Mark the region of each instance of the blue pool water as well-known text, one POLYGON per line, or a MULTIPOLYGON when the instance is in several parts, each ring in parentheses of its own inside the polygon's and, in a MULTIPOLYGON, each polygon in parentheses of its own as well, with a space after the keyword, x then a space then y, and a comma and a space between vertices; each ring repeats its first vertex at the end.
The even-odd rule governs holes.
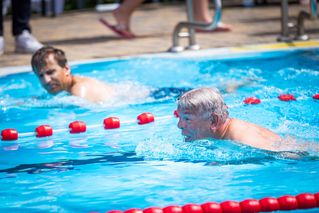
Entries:
MULTIPOLYGON (((0 142, 0 212, 85 212, 96 211, 103 212, 114 209, 123 210, 135 207, 141 209, 152 206, 183 205, 189 203, 203 203, 208 201, 243 200, 247 198, 259 199, 268 196, 294 195, 305 192, 314 193, 319 192, 319 153, 315 146, 319 144, 319 102, 311 98, 313 94, 319 93, 319 49, 310 49, 253 53, 223 57, 179 58, 141 57, 72 65, 73 73, 93 77, 114 85, 124 94, 129 92, 131 96, 96 105, 88 103, 78 98, 63 94, 53 97, 46 94, 33 73, 28 72, 0 77, 0 129, 14 128, 21 132, 33 132, 38 125, 49 124, 55 129, 67 128, 68 124, 75 120, 85 121, 88 125, 101 124, 104 118, 117 115, 122 121, 136 120, 136 116, 144 112, 152 112, 156 118, 171 115, 176 108, 176 94, 165 93, 160 97, 143 97, 144 91, 160 91, 164 88, 172 88, 183 89, 204 86, 213 86, 221 89, 232 116, 262 125, 285 137, 295 138, 301 144, 313 143, 308 149, 309 155, 298 160, 288 159, 281 155, 266 152, 227 141, 204 140, 191 143, 185 143, 176 125, 178 120, 172 117, 149 124, 140 126, 135 123, 123 124, 119 130, 105 130, 101 127, 88 129, 86 133, 72 135, 64 132, 57 133, 48 138, 22 137, 16 141, 0 142), (276 97, 283 93, 293 93, 298 100, 293 102, 281 102, 276 97), (243 105, 243 99, 250 96, 256 96, 263 101, 258 105, 243 105), (242 85, 234 91, 226 91, 233 85, 242 85)), ((318 212, 317 208, 306 212, 318 212)))

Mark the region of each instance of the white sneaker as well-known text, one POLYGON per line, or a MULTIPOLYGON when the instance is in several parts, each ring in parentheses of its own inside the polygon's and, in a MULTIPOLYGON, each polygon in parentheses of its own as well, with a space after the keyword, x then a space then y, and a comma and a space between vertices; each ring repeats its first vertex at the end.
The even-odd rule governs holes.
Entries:
POLYGON ((37 50, 43 46, 36 38, 31 35, 29 31, 25 30, 21 33, 21 34, 15 37, 15 52, 20 53, 33 53, 37 50))
POLYGON ((1 56, 4 52, 4 40, 3 36, 0 36, 0 54, 1 56))

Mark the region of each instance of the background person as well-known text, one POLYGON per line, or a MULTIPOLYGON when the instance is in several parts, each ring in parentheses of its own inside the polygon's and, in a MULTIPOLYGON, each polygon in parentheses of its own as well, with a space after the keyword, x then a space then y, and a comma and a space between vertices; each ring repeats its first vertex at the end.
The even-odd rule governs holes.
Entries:
MULTIPOLYGON (((15 52, 20 53, 34 53, 35 51, 43 46, 36 38, 31 35, 31 28, 29 23, 31 14, 31 0, 11 0, 12 12, 12 33, 15 38, 15 52)), ((0 19, 0 55, 4 53, 5 42, 3 35, 3 16, 1 12, 0 19)), ((0 0, 0 9, 3 5, 3 0, 0 0)))
MULTIPOLYGON (((110 24, 106 19, 102 18, 99 19, 102 24, 103 24, 116 34, 124 38, 128 38, 128 39, 136 37, 134 33, 132 32, 131 27, 131 18, 133 14, 136 9, 144 0, 124 0, 120 6, 112 12, 112 14, 116 22, 115 25, 110 24)), ((212 22, 212 17, 209 11, 209 4, 208 0, 194 0, 193 3, 194 20, 199 22, 210 23, 212 22)), ((196 31, 201 32, 226 31, 230 31, 230 27, 220 22, 215 30, 203 30, 199 29, 196 31)))

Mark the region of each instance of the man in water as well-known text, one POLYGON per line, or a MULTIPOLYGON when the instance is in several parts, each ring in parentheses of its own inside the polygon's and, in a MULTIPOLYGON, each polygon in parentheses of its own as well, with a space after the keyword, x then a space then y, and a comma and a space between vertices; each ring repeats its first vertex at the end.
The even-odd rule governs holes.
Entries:
POLYGON ((209 138, 231 140, 253 147, 271 151, 283 151, 284 148, 281 137, 275 133, 258 125, 234 118, 229 118, 228 108, 218 90, 214 88, 198 88, 187 92, 180 97, 178 101, 178 108, 177 110, 179 118, 178 127, 181 129, 186 141, 190 141, 209 138))
POLYGON ((45 46, 36 51, 33 55, 31 61, 31 65, 34 72, 38 77, 42 85, 47 91, 49 93, 54 95, 59 93, 65 91, 71 94, 71 95, 78 96, 92 102, 96 103, 108 100, 114 95, 114 91, 112 87, 92 78, 78 76, 72 75, 70 66, 68 64, 65 54, 62 50, 49 46, 45 46))
MULTIPOLYGON (((112 100, 112 103, 118 99, 129 100, 133 99, 136 100, 148 97, 149 96, 155 99, 164 99, 170 97, 178 97, 187 91, 191 90, 191 88, 181 88, 169 87, 157 88, 154 90, 150 90, 146 87, 126 84, 127 85, 107 85, 102 82, 92 78, 78 76, 72 75, 70 66, 69 66, 64 52, 60 49, 49 46, 45 46, 35 52, 32 58, 31 63, 33 71, 38 77, 42 85, 49 93, 54 95, 64 91, 68 92, 72 95, 81 97, 91 102, 98 103, 112 100)), ((226 89, 227 92, 232 92, 237 88, 249 84, 246 82, 241 82, 236 84, 233 83, 228 85, 226 89)))

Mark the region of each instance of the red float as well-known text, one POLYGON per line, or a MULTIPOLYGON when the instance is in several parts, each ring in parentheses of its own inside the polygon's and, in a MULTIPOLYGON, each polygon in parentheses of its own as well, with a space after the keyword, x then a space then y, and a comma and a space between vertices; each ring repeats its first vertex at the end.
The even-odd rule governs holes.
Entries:
POLYGON ((108 213, 124 213, 122 211, 118 210, 112 210, 110 211, 106 212, 108 213))
POLYGON ((241 207, 239 203, 234 201, 225 201, 220 204, 222 208, 223 212, 224 213, 241 213, 242 211, 241 212, 241 207))
POLYGON ((314 195, 316 199, 317 205, 318 208, 319 206, 319 192, 315 194, 314 195))
POLYGON ((144 212, 140 209, 136 208, 131 208, 133 209, 129 209, 123 212, 124 213, 142 213, 144 212))
POLYGON ((110 117, 105 119, 104 120, 104 128, 107 129, 112 129, 119 128, 120 126, 120 119, 116 117, 110 117))
POLYGON ((196 204, 189 204, 185 205, 182 207, 183 211, 183 213, 203 213, 201 206, 196 204))
POLYGON ((300 194, 296 196, 298 203, 298 207, 301 209, 305 209, 312 208, 316 207, 317 203, 316 199, 314 195, 309 193, 303 193, 301 194, 300 194))
POLYGON ((221 204, 219 204, 215 202, 209 202, 205 203, 201 205, 203 213, 222 213, 222 209, 220 205, 221 204))
POLYGON ((296 101, 296 97, 295 99, 294 95, 290 94, 282 94, 277 97, 282 101, 296 101))
POLYGON ((151 207, 149 208, 145 209, 144 208, 143 213, 163 213, 163 210, 161 208, 157 207, 151 207))
POLYGON ((280 206, 280 210, 293 210, 298 209, 298 202, 296 198, 296 197, 288 195, 280 197, 279 196, 278 201, 280 206))
POLYGON ((275 198, 269 197, 265 197, 267 198, 264 198, 260 200, 259 201, 261 207, 261 211, 266 212, 276 211, 280 209, 280 206, 278 200, 275 198))
POLYGON ((244 102, 246 104, 257 104, 261 103, 261 100, 255 97, 249 97, 245 99, 244 102))
POLYGON ((261 207, 259 201, 254 199, 249 199, 245 200, 241 202, 240 203, 240 207, 241 205, 242 212, 248 213, 252 213, 259 212, 261 211, 261 207))
POLYGON ((69 125, 70 131, 70 133, 74 134, 75 133, 81 133, 86 131, 86 124, 82 121, 73 121, 75 122, 71 122, 69 125))
POLYGON ((41 125, 39 126, 35 129, 35 130, 37 134, 36 133, 36 137, 44 137, 51 136, 53 133, 52 127, 49 125, 41 125))
POLYGON ((177 119, 179 117, 178 112, 177 110, 174 110, 174 115, 177 119))
POLYGON ((183 211, 182 207, 178 206, 168 206, 164 208, 163 207, 163 212, 166 213, 182 213, 183 211))
POLYGON ((313 99, 315 99, 319 100, 319 93, 314 95, 313 94, 313 99))
POLYGON ((307 193, 303 193, 296 196, 285 195, 278 198, 266 197, 262 199, 258 200, 252 199, 247 199, 240 202, 232 201, 225 201, 220 204, 215 202, 208 202, 201 205, 193 204, 187 204, 182 207, 178 206, 168 206, 162 209, 158 207, 151 207, 146 209, 145 208, 143 212, 139 209, 130 209, 124 212, 113 210, 106 213, 240 213, 270 212, 280 210, 284 210, 307 209, 312 208, 319 207, 319 193, 313 194, 307 193))
POLYGON ((17 140, 18 138, 18 134, 17 130, 10 128, 8 129, 6 129, 2 130, 1 134, 2 138, 2 140, 6 141, 13 140, 17 140))
POLYGON ((139 120, 138 124, 142 125, 145 124, 152 122, 154 122, 154 115, 151 113, 148 112, 140 114, 137 118, 139 120))

